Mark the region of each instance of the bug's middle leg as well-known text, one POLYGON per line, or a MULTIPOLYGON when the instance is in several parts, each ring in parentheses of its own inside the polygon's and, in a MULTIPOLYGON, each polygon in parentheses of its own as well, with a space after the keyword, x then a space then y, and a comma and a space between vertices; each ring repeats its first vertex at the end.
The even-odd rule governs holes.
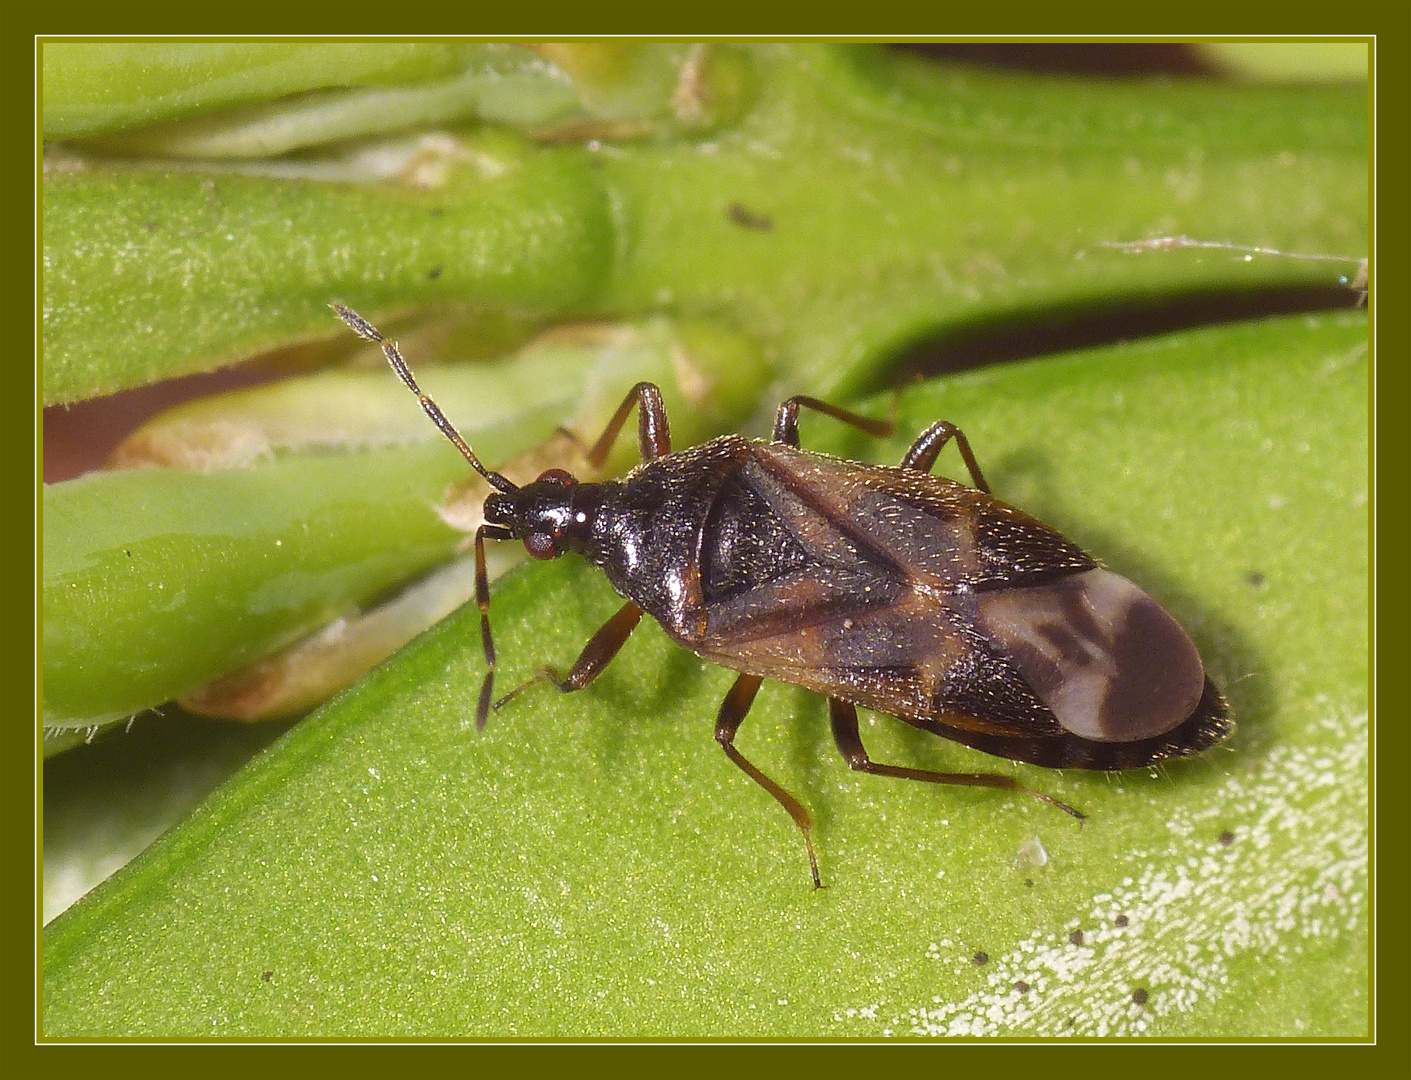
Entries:
POLYGON ((784 807, 803 834, 815 890, 822 887, 818 866, 811 839, 813 821, 808 811, 794 796, 748 761, 734 745, 734 738, 754 699, 762 681, 761 677, 748 674, 740 674, 722 703, 717 719, 715 738, 729 758, 744 772, 767 791, 784 807))
POLYGON ((900 467, 925 472, 930 471, 946 443, 953 438, 969 471, 975 487, 986 494, 990 494, 990 489, 983 476, 966 437, 962 431, 952 423, 942 420, 934 423, 921 433, 903 457, 900 467))
POLYGON ((1086 815, 1057 799, 1019 784, 1013 777, 997 774, 975 773, 942 773, 926 770, 875 763, 869 757, 860 738, 856 708, 850 703, 829 697, 829 702, 832 731, 835 742, 840 752, 853 770, 872 774, 942 784, 966 786, 981 786, 1009 790, 1029 795, 1051 804, 1083 821, 1086 815))
POLYGON ((495 702, 494 708, 498 709, 530 687, 542 682, 553 683, 561 692, 572 692, 583 688, 593 681, 617 654, 641 618, 644 610, 630 600, 601 627, 588 642, 567 674, 562 675, 552 666, 541 667, 534 676, 495 702))

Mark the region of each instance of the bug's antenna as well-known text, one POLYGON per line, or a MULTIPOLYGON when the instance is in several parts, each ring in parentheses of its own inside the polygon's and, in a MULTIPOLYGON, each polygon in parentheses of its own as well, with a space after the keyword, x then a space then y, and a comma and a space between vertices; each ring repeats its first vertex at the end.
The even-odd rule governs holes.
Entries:
POLYGON ((387 341, 379 330, 354 311, 340 303, 332 303, 331 307, 343 322, 362 338, 380 345, 388 362, 404 383, 418 398, 424 411, 442 432, 456 447, 477 472, 499 491, 508 493, 517 490, 517 486, 497 472, 487 470, 461 435, 445 416, 432 398, 420 388, 394 342, 387 341))

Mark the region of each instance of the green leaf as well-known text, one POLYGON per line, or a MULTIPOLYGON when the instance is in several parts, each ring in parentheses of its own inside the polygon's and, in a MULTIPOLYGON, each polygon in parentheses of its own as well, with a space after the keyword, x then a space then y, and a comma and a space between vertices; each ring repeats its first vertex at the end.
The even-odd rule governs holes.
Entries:
POLYGON ((154 48, 151 42, 46 42, 43 47, 44 132, 47 138, 93 135, 323 88, 411 83, 457 73, 488 46, 368 43, 184 43, 154 48))
POLYGON ((339 299, 372 314, 417 298, 453 297, 491 307, 521 307, 543 313, 568 313, 585 305, 595 290, 612 245, 606 205, 583 159, 548 155, 503 140, 488 139, 476 167, 460 166, 450 192, 273 180, 265 178, 105 170, 52 176, 45 183, 46 276, 44 321, 45 403, 67 402, 212 367, 250 353, 339 332, 327 304, 339 299))
MULTIPOLYGON (((1118 777, 1017 767, 1021 780, 1087 810, 1084 827, 1040 804, 991 791, 942 789, 850 774, 830 748, 822 702, 789 686, 767 685, 741 733, 741 750, 814 809, 826 890, 811 891, 799 836, 778 806, 711 745, 711 719, 731 680, 644 625, 593 687, 566 697, 541 688, 518 699, 478 734, 471 721, 483 663, 473 607, 458 613, 280 740, 131 865, 47 927, 44 944, 45 1036, 534 1035, 859 1036, 912 1033, 1355 1037, 1367 1034, 1367 347, 1365 318, 1350 313, 1233 325, 932 381, 902 395, 903 433, 942 415, 964 426, 997 493, 1051 522, 1162 599, 1190 630, 1240 722, 1236 736, 1203 759, 1118 777)), ((503 581, 492 608, 506 687, 545 662, 566 663, 619 602, 592 568, 566 560, 528 566, 503 581)), ((1011 766, 869 714, 862 730, 874 759, 965 771, 1011 766)), ((906 441, 871 446, 811 417, 803 441, 895 461, 906 441)))
POLYGON ((1371 45, 1370 41, 1285 41, 1281 42, 1204 42, 1195 47, 1216 67, 1239 78, 1272 83, 1327 82, 1366 83, 1370 64, 1371 45))
POLYGON ((204 474, 164 469, 94 474, 45 489, 44 602, 45 724, 92 723, 132 716, 253 660, 305 634, 450 555, 461 536, 438 519, 433 504, 463 471, 458 457, 435 444, 428 448, 277 462, 255 470, 204 474))

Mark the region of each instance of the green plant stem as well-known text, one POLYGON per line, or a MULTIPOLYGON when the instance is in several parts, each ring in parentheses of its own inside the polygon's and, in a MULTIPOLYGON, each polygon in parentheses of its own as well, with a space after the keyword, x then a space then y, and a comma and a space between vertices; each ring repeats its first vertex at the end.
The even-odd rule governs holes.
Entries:
POLYGON ((876 385, 879 365, 923 335, 1012 316, 1192 292, 1336 283, 1366 252, 1366 101, 1354 90, 1244 88, 1198 83, 1087 84, 965 70, 936 70, 903 57, 839 49, 770 47, 752 53, 760 91, 736 123, 704 138, 532 149, 499 139, 472 139, 450 155, 429 190, 236 176, 93 170, 50 176, 45 186, 45 400, 68 401, 218 364, 276 342, 327 334, 323 306, 337 298, 379 316, 392 306, 458 301, 511 305, 551 315, 574 311, 624 318, 662 310, 722 321, 756 337, 788 385, 836 395, 876 385), (1242 249, 1167 249, 1136 255, 1107 245, 1181 236, 1242 249), (1345 265, 1247 251, 1243 248, 1348 258, 1345 265))

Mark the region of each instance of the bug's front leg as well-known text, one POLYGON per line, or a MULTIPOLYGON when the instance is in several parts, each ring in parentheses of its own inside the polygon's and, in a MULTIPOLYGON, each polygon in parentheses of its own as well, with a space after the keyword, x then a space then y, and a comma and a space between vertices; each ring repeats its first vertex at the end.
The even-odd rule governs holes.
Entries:
POLYGON ((817 861, 811 839, 813 821, 808 811, 794 796, 748 761, 734 745, 734 738, 753 702, 762 680, 758 675, 740 674, 722 703, 717 719, 715 738, 730 759, 744 772, 773 796, 788 812, 803 835, 815 890, 822 887, 817 861))
POLYGON ((903 457, 900 467, 925 472, 930 471, 946 443, 953 438, 970 473, 975 487, 986 494, 990 494, 990 489, 983 476, 966 437, 959 428, 947 421, 942 420, 934 423, 919 436, 903 457))
POLYGON ((496 654, 489 619, 489 590, 486 566, 485 543, 486 538, 500 540, 511 539, 511 533, 498 525, 482 524, 477 529, 474 536, 476 598, 481 620, 482 645, 486 664, 486 673, 483 680, 476 715, 476 730, 483 730, 487 720, 496 669, 496 654))
POLYGON ((553 683, 561 692, 572 692, 583 688, 593 681, 616 655, 642 617, 643 609, 630 600, 596 632, 586 645, 567 675, 561 675, 551 666, 544 666, 531 678, 497 701, 494 706, 497 710, 528 688, 542 682, 553 683))
POLYGON ((869 757, 860 738, 856 708, 850 703, 830 697, 829 702, 832 733, 838 749, 853 770, 866 773, 947 785, 980 786, 1014 791, 1032 796, 1053 805, 1080 820, 1084 820, 1086 815, 1057 799, 1019 784, 1013 777, 997 774, 975 773, 942 773, 926 770, 875 763, 869 757))

